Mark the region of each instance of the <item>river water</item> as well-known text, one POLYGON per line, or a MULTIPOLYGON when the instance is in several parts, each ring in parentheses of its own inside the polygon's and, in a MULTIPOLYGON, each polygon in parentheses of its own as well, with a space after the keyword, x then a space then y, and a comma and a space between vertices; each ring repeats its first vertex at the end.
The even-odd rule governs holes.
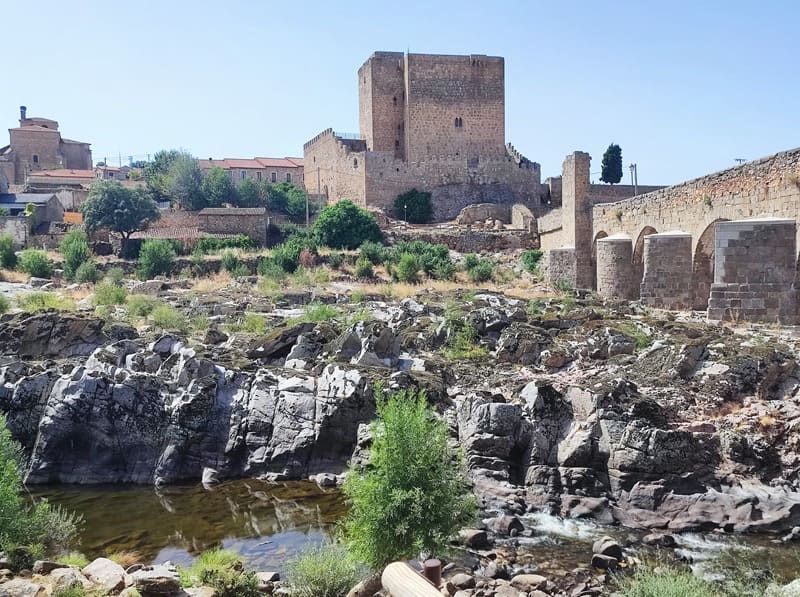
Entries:
MULTIPOLYGON (((82 515, 85 521, 77 549, 90 559, 121 551, 136 552, 142 561, 161 563, 167 561, 187 565, 202 551, 221 546, 239 552, 252 569, 282 571, 287 560, 309 545, 323 541, 335 534, 335 527, 346 511, 340 492, 333 490, 323 490, 309 482, 269 483, 256 480, 239 480, 224 483, 209 490, 199 485, 155 488, 148 486, 113 487, 61 486, 39 488, 34 494, 82 515)), ((591 557, 591 544, 598 536, 611 535, 625 545, 640 546, 641 534, 618 527, 604 527, 585 520, 564 520, 543 514, 530 514, 522 518, 528 532, 521 537, 496 545, 498 552, 514 551, 518 563, 545 573, 559 574, 588 563, 591 557)), ((800 576, 800 561, 797 548, 782 544, 773 536, 737 536, 708 533, 677 536, 680 552, 702 569, 719 554, 731 549, 747 554, 753 565, 768 564, 781 578, 789 580, 800 576)), ((647 557, 647 551, 633 550, 632 555, 647 557)))

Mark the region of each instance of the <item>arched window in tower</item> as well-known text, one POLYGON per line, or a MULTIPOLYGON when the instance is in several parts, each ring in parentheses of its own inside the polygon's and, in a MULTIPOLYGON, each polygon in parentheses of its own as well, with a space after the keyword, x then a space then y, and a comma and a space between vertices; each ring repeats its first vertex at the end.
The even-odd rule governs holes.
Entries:
POLYGON ((395 97, 397 96, 393 97, 393 105, 396 106, 397 104, 397 97, 395 97))
POLYGON ((356 168, 358 167, 358 162, 357 158, 354 158, 353 163, 353 167, 356 168))
POLYGON ((461 117, 456 117, 455 120, 455 128, 463 128, 463 121, 461 117))
POLYGON ((34 164, 38 164, 39 162, 39 157, 37 154, 33 154, 32 156, 32 160, 34 164))

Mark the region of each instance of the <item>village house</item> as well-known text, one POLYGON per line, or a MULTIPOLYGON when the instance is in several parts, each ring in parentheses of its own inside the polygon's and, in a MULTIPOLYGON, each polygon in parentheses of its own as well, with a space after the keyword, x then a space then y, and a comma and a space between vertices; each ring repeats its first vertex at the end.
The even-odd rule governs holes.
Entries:
POLYGON ((247 178, 272 183, 290 183, 300 187, 304 187, 303 158, 275 158, 257 157, 250 159, 244 159, 228 158, 215 160, 211 158, 198 160, 199 165, 204 174, 213 167, 218 167, 228 172, 231 179, 237 186, 247 178))
POLYGON ((12 186, 25 184, 29 175, 42 171, 56 169, 79 170, 92 170, 92 157, 89 143, 71 140, 62 137, 58 129, 59 125, 57 121, 44 118, 28 118, 26 106, 20 106, 19 126, 9 129, 10 144, 0 149, 0 171, 12 186))

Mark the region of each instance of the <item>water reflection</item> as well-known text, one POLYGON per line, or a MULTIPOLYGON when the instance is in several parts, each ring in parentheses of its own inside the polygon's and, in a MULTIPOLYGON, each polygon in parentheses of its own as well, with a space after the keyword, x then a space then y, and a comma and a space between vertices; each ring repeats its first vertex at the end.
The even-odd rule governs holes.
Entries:
POLYGON ((226 482, 210 490, 197 486, 173 486, 157 489, 150 487, 76 487, 64 486, 41 488, 35 493, 84 516, 85 522, 78 547, 89 559, 117 551, 137 551, 146 561, 186 563, 203 550, 220 546, 232 549, 242 554, 252 567, 280 569, 287 558, 309 543, 321 541, 332 532, 335 524, 345 512, 339 492, 322 490, 314 484, 301 482, 273 484, 252 480, 226 482))

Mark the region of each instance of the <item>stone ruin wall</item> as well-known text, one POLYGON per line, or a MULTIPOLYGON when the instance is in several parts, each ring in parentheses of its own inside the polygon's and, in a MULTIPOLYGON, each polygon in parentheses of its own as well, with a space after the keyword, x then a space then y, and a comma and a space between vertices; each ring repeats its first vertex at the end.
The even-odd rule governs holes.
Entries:
POLYGON ((359 144, 350 143, 337 137, 330 127, 304 145, 304 170, 306 190, 315 196, 319 185, 319 194, 327 197, 329 204, 342 199, 349 199, 360 206, 365 206, 366 183, 365 172, 366 152, 362 149, 353 149, 359 144))

